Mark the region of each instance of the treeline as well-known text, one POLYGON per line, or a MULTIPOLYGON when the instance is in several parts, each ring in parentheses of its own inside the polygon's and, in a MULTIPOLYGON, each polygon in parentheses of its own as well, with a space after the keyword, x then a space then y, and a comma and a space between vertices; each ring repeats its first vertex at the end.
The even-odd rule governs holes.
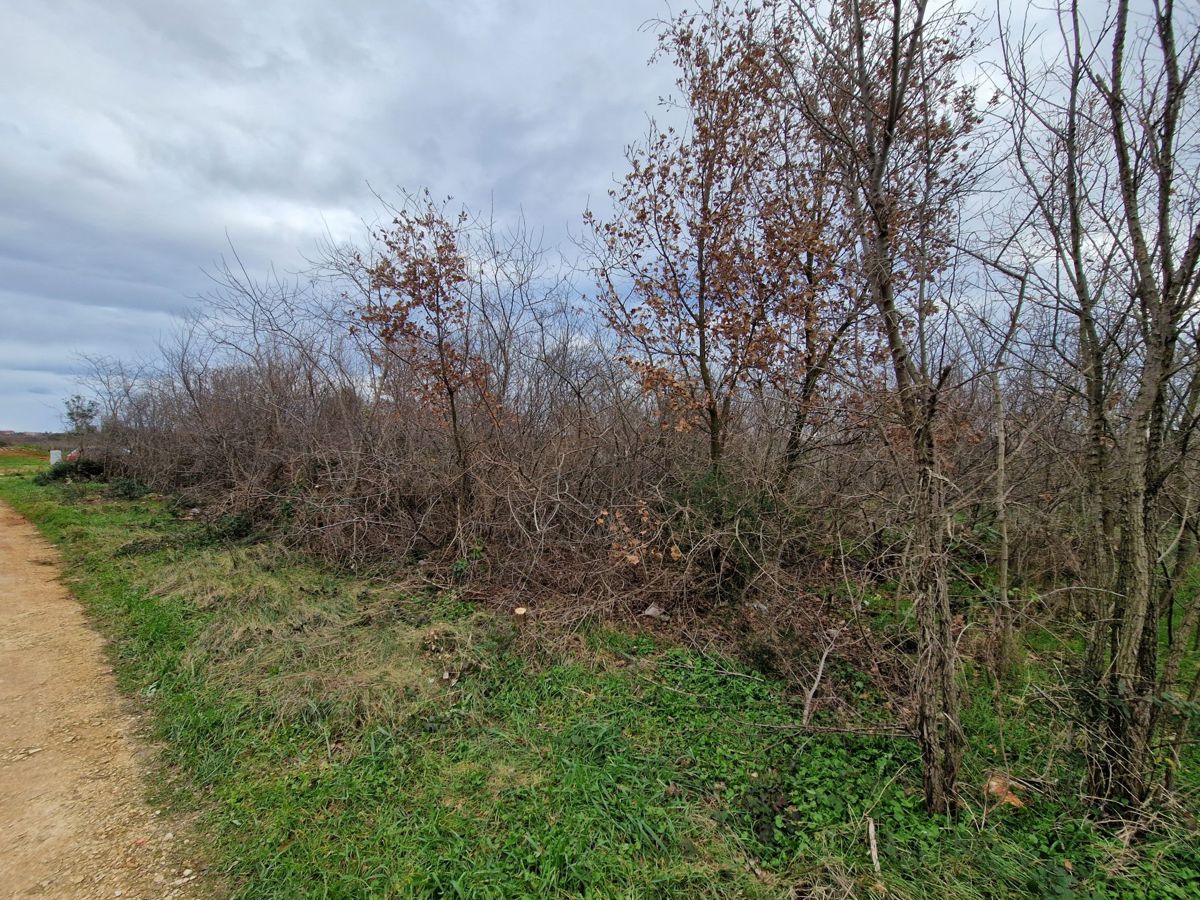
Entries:
POLYGON ((589 212, 582 257, 595 290, 536 243, 525 223, 504 226, 421 193, 402 196, 361 246, 325 246, 310 278, 254 280, 235 262, 222 268, 205 311, 153 365, 94 361, 107 464, 158 489, 184 493, 216 515, 239 515, 346 566, 419 565, 501 600, 511 598, 549 620, 654 609, 683 620, 718 622, 758 609, 764 621, 803 621, 813 653, 793 665, 815 692, 826 658, 870 641, 858 584, 887 583, 910 609, 892 651, 908 701, 898 714, 921 746, 927 807, 953 813, 962 747, 963 655, 1001 685, 1013 667, 1020 630, 1049 625, 1071 648, 1069 708, 1087 764, 1086 794, 1134 816, 1161 805, 1173 785, 1200 691, 1190 647, 1200 621, 1197 585, 1200 364, 1196 310, 1200 278, 1200 46, 1195 11, 1169 1, 1084 12, 1066 2, 1040 31, 980 19, 965 8, 916 0, 769 0, 718 5, 660 23, 660 54, 679 74, 671 121, 632 146, 610 208, 589 212))

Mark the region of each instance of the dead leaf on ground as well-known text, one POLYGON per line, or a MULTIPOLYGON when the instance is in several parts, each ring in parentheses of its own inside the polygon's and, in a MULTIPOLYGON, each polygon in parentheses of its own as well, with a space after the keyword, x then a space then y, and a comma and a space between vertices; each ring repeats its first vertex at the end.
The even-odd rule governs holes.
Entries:
POLYGON ((1017 808, 1021 808, 1026 804, 1012 789, 1012 783, 1005 775, 995 774, 988 778, 985 789, 988 795, 998 798, 998 805, 1007 805, 1017 808))

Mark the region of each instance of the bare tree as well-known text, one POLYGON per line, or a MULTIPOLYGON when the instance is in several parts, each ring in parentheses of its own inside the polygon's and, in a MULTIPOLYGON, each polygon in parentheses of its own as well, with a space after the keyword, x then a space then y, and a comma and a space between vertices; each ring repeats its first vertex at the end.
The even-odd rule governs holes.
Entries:
POLYGON ((1040 224, 1022 238, 1026 254, 1049 250, 1055 264, 1041 267, 1045 301, 1073 327, 1052 334, 1053 345, 1075 373, 1087 413, 1085 508, 1090 522, 1091 627, 1085 667, 1092 741, 1092 792, 1104 798, 1142 803, 1150 792, 1156 699, 1161 690, 1158 655, 1161 561, 1172 552, 1164 531, 1161 489, 1185 455, 1171 452, 1174 442, 1189 444, 1194 418, 1172 415, 1171 398, 1180 382, 1188 383, 1195 357, 1182 345, 1194 323, 1196 293, 1200 287, 1197 158, 1200 46, 1194 18, 1170 1, 1156 3, 1144 21, 1120 0, 1100 25, 1086 24, 1076 1, 1059 6, 1060 53, 1045 71, 1030 72, 1024 62, 1027 37, 1006 36, 1005 77, 1020 173, 1040 224))
POLYGON ((924 0, 883 3, 846 0, 825 6, 797 0, 777 5, 773 36, 776 57, 791 83, 786 99, 806 122, 811 139, 828 148, 828 158, 840 176, 846 218, 852 223, 860 254, 854 275, 871 301, 890 364, 898 424, 905 430, 915 476, 908 489, 912 527, 904 562, 918 621, 918 657, 915 690, 918 740, 922 748, 926 804, 931 811, 953 812, 956 807, 955 786, 963 741, 958 714, 958 668, 948 592, 946 479, 940 466, 936 434, 943 392, 952 371, 932 345, 938 305, 954 302, 944 291, 955 216, 972 176, 966 145, 979 119, 972 91, 959 82, 958 64, 974 47, 966 21, 952 8, 932 17, 924 0))

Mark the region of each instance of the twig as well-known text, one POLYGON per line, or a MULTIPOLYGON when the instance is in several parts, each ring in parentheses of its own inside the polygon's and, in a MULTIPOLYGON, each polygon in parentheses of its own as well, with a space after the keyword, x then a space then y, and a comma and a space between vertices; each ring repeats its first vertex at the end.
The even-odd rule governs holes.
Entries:
POLYGON ((878 851, 875 822, 871 816, 867 817, 869 848, 873 867, 877 876, 881 876, 882 874, 878 851))
POLYGON ((823 672, 829 655, 835 644, 838 633, 835 629, 831 635, 830 639, 823 652, 819 662, 814 680, 810 689, 807 694, 802 715, 802 724, 807 726, 810 721, 813 701, 823 676, 823 672))

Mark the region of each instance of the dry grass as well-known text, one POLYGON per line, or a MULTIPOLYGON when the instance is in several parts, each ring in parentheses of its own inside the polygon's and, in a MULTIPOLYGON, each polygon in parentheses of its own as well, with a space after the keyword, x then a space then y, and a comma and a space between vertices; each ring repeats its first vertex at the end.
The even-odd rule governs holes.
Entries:
POLYGON ((156 582, 152 592, 182 598, 199 609, 221 608, 185 655, 183 665, 203 670, 206 680, 230 693, 253 697, 256 705, 281 721, 302 718, 323 721, 333 733, 374 724, 388 726, 403 722, 443 697, 464 673, 481 665, 481 647, 495 641, 495 618, 440 595, 400 593, 395 588, 365 581, 347 584, 295 557, 281 558, 279 548, 260 544, 201 556, 156 582))

